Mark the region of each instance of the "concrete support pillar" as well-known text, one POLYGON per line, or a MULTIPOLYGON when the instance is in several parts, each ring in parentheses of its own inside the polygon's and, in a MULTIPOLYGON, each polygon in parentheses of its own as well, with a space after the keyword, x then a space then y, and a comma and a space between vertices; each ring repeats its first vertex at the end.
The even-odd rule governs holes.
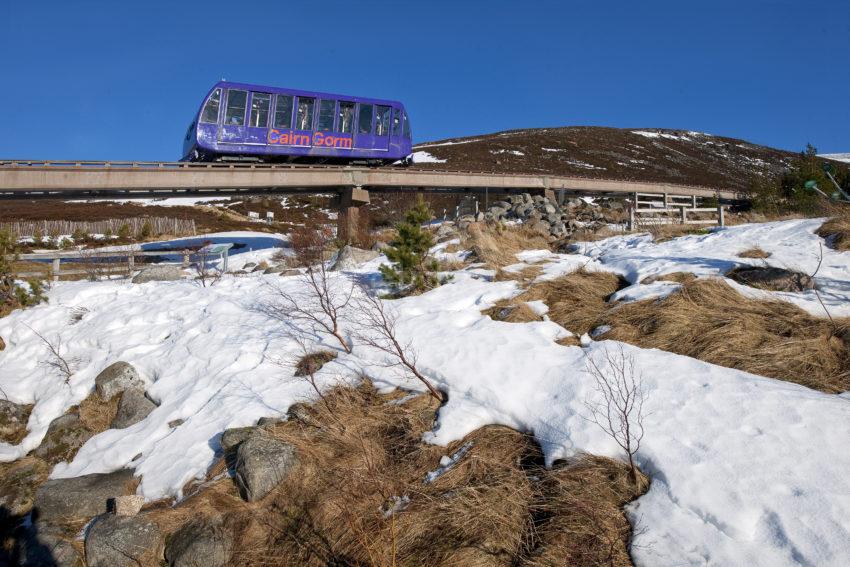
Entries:
POLYGON ((346 242, 350 242, 357 232, 359 217, 359 207, 369 203, 369 192, 358 186, 345 188, 341 191, 340 198, 340 208, 338 216, 337 237, 346 242))
POLYGON ((544 189, 544 197, 546 198, 551 202, 555 203, 556 201, 556 195, 554 190, 552 189, 548 188, 544 189))

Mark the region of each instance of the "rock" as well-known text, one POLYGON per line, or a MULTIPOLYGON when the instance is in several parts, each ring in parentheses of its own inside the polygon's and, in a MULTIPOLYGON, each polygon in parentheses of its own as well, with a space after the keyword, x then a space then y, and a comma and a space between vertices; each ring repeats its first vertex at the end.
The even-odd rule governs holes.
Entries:
POLYGON ((458 236, 457 230, 452 223, 448 222, 443 222, 440 226, 436 231, 434 236, 438 241, 442 241, 454 238, 458 236))
POLYGON ((24 567, 83 567, 83 560, 80 554, 71 542, 61 536, 59 530, 41 526, 39 530, 35 527, 29 529, 23 539, 22 554, 19 564, 24 567))
POLYGON ((167 423, 168 428, 174 428, 178 427, 184 423, 183 419, 177 418, 179 419, 172 420, 167 423))
POLYGON ((224 567, 231 564, 231 557, 234 546, 233 535, 223 524, 220 518, 199 518, 191 521, 179 529, 169 537, 165 552, 166 560, 171 567, 224 567))
POLYGON ((475 218, 474 216, 476 222, 482 222, 484 219, 484 214, 483 212, 479 212, 475 214, 475 218))
POLYGON ((251 269, 251 273, 255 273, 257 272, 264 271, 268 269, 266 265, 258 264, 251 269))
POLYGON ((139 389, 144 389, 145 385, 135 368, 131 365, 123 361, 119 361, 112 364, 99 373, 95 380, 95 384, 97 392, 101 399, 105 401, 109 400, 114 396, 128 389, 134 388, 139 389))
POLYGON ((330 269, 335 271, 342 270, 347 270, 356 268, 360 265, 377 257, 381 254, 373 250, 364 250, 347 245, 338 251, 335 261, 330 269))
POLYGON ((224 431, 221 436, 220 441, 221 446, 224 452, 227 453, 235 449, 253 433, 256 429, 256 427, 242 427, 238 428, 231 428, 224 431))
POLYGON ((54 419, 50 424, 44 438, 38 448, 34 450, 33 455, 44 460, 51 465, 64 461, 69 461, 84 443, 93 436, 92 432, 82 424, 78 413, 69 413, 54 419))
POLYGON ((797 292, 814 289, 816 284, 811 277, 805 274, 781 268, 764 266, 744 266, 732 270, 726 276, 747 286, 776 291, 797 292))
POLYGON ((556 214, 557 212, 557 208, 551 204, 546 203, 543 208, 546 213, 552 215, 556 214))
POLYGON ((134 493, 135 481, 133 471, 128 468, 114 472, 103 474, 91 474, 73 478, 48 480, 36 490, 34 506, 38 521, 49 523, 66 519, 88 519, 108 511, 108 501, 116 497, 134 493))
POLYGON ((315 421, 309 405, 298 401, 290 406, 287 411, 287 419, 298 421, 307 425, 313 424, 315 421))
POLYGON ((297 463, 294 446, 273 437, 262 429, 258 429, 238 446, 235 467, 235 479, 242 495, 247 501, 252 502, 263 498, 277 486, 291 471, 297 463))
POLYGON ((267 267, 263 271, 264 274, 280 274, 291 269, 284 264, 279 264, 279 265, 267 267))
POLYGON ((116 415, 111 424, 111 428, 116 429, 122 429, 138 423, 147 417, 157 406, 145 396, 145 391, 136 388, 132 388, 122 392, 116 415))
POLYGON ((183 278, 183 271, 180 266, 167 264, 156 265, 145 268, 132 279, 132 283, 139 284, 154 281, 176 281, 183 278))
POLYGON ((36 489, 48 476, 50 468, 44 461, 33 457, 25 457, 5 466, 4 474, 0 478, 0 525, 3 521, 3 516, 25 516, 32 508, 36 489))
POLYGON ((258 427, 273 427, 273 426, 283 422, 285 419, 277 417, 271 417, 265 416, 267 417, 262 417, 258 419, 257 424, 258 427))
POLYGON ((561 222, 561 219, 559 215, 554 213, 550 213, 550 214, 545 215, 544 220, 549 223, 552 224, 556 223, 561 222))
POLYGON ((389 246, 389 244, 383 241, 378 240, 375 243, 372 247, 373 252, 374 251, 380 252, 382 251, 389 246))
POLYGON ((32 406, 30 405, 17 404, 6 400, 0 400, 0 441, 12 444, 18 443, 22 439, 26 432, 26 427, 28 419, 32 406))
POLYGON ((131 495, 118 496, 114 498, 113 511, 115 515, 122 516, 134 516, 140 511, 145 501, 144 496, 135 494, 131 495))
POLYGON ((542 220, 541 221, 537 221, 530 225, 531 230, 540 234, 544 236, 548 236, 550 232, 550 225, 542 220))
POLYGON ((253 262, 247 262, 242 266, 242 270, 249 271, 257 266, 257 263, 253 262))
POLYGON ((160 564, 164 547, 164 539, 156 523, 142 516, 119 516, 108 514, 99 517, 88 530, 85 541, 85 553, 88 567, 124 567, 155 566, 160 564))
POLYGON ((278 273, 282 277, 288 277, 297 276, 301 275, 301 271, 297 269, 288 269, 278 273))

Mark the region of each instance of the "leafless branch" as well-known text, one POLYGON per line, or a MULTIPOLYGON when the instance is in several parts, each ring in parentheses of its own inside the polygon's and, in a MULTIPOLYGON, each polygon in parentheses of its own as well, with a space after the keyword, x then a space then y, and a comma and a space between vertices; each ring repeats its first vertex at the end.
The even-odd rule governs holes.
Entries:
POLYGON ((64 377, 65 384, 68 384, 75 371, 76 361, 72 359, 71 361, 67 360, 61 353, 62 347, 61 336, 57 336, 53 343, 43 335, 30 326, 25 324, 44 344, 47 348, 49 353, 49 358, 40 361, 40 363, 61 373, 64 377))
POLYGON ((222 271, 210 265, 211 255, 205 251, 199 251, 197 254, 198 259, 194 265, 196 274, 196 280, 200 283, 202 287, 212 286, 220 280, 222 276, 222 271))
POLYGON ((358 318, 356 336, 359 342, 379 350, 391 356, 394 361, 393 365, 404 367, 426 386, 431 395, 441 403, 446 399, 444 393, 436 389, 428 378, 419 371, 416 365, 416 354, 409 343, 404 345, 399 341, 396 330, 397 316, 384 300, 370 294, 365 289, 363 295, 356 300, 358 318))
POLYGON ((590 354, 586 358, 586 370, 594 379, 597 398, 585 400, 584 405, 591 414, 585 418, 601 427, 626 453, 630 469, 630 480, 637 485, 638 477, 634 457, 638 451, 644 435, 644 418, 643 405, 647 398, 647 394, 643 387, 643 378, 641 373, 637 370, 634 357, 626 354, 621 344, 618 350, 612 353, 606 346, 600 365, 590 354))
MULTIPOLYGON (((814 282, 813 290, 818 300, 828 317, 833 328, 833 332, 837 331, 838 328, 829 311, 824 303, 818 290, 816 282, 814 282)), ((819 241, 819 253, 818 264, 814 272, 810 276, 813 280, 821 267, 823 258, 823 245, 819 241)))

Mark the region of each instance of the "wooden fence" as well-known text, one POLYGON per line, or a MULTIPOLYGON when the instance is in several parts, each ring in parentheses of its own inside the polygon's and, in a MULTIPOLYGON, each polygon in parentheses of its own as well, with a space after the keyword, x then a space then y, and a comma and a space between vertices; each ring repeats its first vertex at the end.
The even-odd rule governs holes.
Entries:
POLYGON ((720 204, 714 207, 699 207, 696 196, 672 195, 666 194, 660 195, 654 194, 634 193, 629 208, 629 230, 638 230, 649 227, 667 224, 725 225, 725 213, 724 206, 720 204), (700 215, 715 216, 711 219, 693 218, 693 214, 700 215))
POLYGON ((196 235, 196 228, 194 220, 165 217, 135 217, 122 219, 109 219, 98 221, 77 221, 53 220, 0 222, 0 230, 9 230, 14 237, 21 238, 34 238, 37 234, 44 238, 50 236, 71 235, 78 231, 88 234, 107 234, 118 235, 122 230, 127 232, 129 236, 136 236, 145 230, 149 231, 150 236, 167 235, 179 236, 196 235))

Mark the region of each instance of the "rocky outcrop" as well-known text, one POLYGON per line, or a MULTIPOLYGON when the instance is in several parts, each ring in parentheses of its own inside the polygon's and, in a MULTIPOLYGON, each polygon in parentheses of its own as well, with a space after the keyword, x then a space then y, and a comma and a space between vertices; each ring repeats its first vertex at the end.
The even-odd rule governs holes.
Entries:
POLYGON ((36 526, 26 531, 22 539, 20 565, 24 567, 82 567, 84 563, 81 555, 72 544, 68 537, 63 534, 57 529, 44 526, 36 526))
POLYGON ((364 263, 378 257, 380 253, 373 250, 365 250, 346 245, 339 250, 332 265, 331 270, 335 271, 355 269, 364 263))
POLYGON ((164 547, 164 538, 157 524, 143 516, 122 516, 108 514, 98 517, 88 531, 85 541, 85 554, 88 567, 132 567, 160 565, 164 547))
POLYGON ((152 266, 145 268, 132 279, 132 283, 139 284, 154 281, 176 281, 183 278, 183 272, 181 267, 176 265, 163 265, 152 266))
POLYGON ((742 284, 757 288, 775 291, 798 292, 814 289, 815 285, 814 279, 805 274, 781 268, 764 266, 746 266, 733 269, 726 276, 742 284))
POLYGON ((78 412, 72 412, 54 419, 50 424, 41 445, 33 451, 33 455, 45 461, 51 465, 64 461, 69 461, 84 443, 94 435, 81 421, 78 412))
POLYGON ((12 444, 19 443, 26 433, 26 426, 32 405, 17 404, 6 400, 0 400, 0 442, 4 442, 12 444))
POLYGON ((34 504, 37 520, 49 523, 66 519, 89 519, 108 510, 109 501, 118 496, 135 493, 135 482, 133 470, 125 469, 105 474, 92 474, 73 478, 49 480, 39 487, 36 493, 34 504))
POLYGON ((116 429, 123 429, 141 421, 147 417, 157 406, 151 400, 147 398, 144 391, 136 388, 131 388, 124 391, 121 395, 116 415, 111 424, 111 428, 116 429))
POLYGON ((255 501, 263 498, 285 479, 297 463, 297 459, 294 447, 288 443, 275 438, 262 428, 257 428, 243 441, 239 444, 236 451, 235 470, 235 480, 244 499, 248 501, 255 501))
POLYGON ((182 527, 169 537, 165 552, 166 559, 170 567, 224 567, 231 564, 231 558, 234 546, 233 535, 224 525, 220 518, 201 518, 191 521, 182 527))
POLYGON ((106 401, 110 400, 113 396, 132 388, 144 390, 145 384, 134 367, 128 363, 119 361, 112 364, 99 373, 95 380, 96 391, 102 400, 106 401))

